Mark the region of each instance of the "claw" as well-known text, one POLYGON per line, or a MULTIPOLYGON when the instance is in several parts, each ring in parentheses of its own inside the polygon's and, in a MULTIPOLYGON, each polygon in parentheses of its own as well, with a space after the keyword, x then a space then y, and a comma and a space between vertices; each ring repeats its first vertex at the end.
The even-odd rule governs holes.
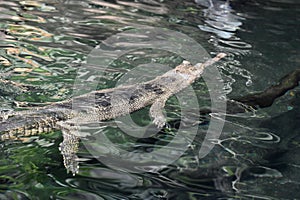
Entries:
POLYGON ((153 121, 153 122, 158 128, 162 128, 166 123, 166 118, 164 117, 156 117, 153 121))

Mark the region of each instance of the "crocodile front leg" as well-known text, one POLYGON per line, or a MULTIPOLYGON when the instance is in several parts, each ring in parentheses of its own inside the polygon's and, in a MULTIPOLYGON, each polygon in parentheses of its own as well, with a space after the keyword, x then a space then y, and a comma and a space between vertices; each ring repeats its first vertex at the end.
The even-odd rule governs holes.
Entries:
POLYGON ((171 92, 170 94, 167 94, 160 98, 155 101, 150 108, 149 114, 151 115, 149 116, 153 118, 153 122, 158 128, 162 128, 166 123, 166 118, 164 114, 163 115, 163 110, 165 106, 166 102, 170 96, 172 96, 171 92))

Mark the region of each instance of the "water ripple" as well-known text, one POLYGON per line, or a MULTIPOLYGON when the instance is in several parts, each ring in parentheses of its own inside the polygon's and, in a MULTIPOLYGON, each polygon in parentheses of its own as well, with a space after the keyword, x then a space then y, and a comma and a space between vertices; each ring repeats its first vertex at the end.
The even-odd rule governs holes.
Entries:
MULTIPOLYGON (((25 92, 15 86, 0 83, 0 94, 1 109, 13 109, 15 101, 20 105, 30 105, 62 100, 72 96, 72 85, 77 74, 86 78, 86 85, 99 78, 99 88, 111 87, 125 73, 134 67, 130 64, 146 61, 173 65, 181 61, 181 58, 162 52, 143 50, 131 53, 107 68, 100 68, 96 65, 90 67, 106 73, 100 77, 91 75, 89 71, 76 72, 85 62, 90 51, 111 35, 142 25, 158 26, 182 32, 194 38, 212 54, 222 51, 229 55, 218 67, 224 79, 226 93, 240 95, 257 91, 269 86, 289 71, 295 68, 295 64, 299 63, 299 48, 298 29, 299 20, 296 0, 240 1, 230 1, 214 0, 210 1, 196 0, 198 6, 192 1, 184 1, 138 0, 134 1, 116 0, 97 0, 77 1, 71 0, 31 1, 1 1, 0 10, 0 77, 31 86, 32 90, 25 92)), ((143 166, 137 166, 132 173, 103 166, 99 160, 83 150, 79 151, 80 163, 80 173, 74 177, 65 171, 58 148, 61 138, 60 133, 31 137, 24 143, 13 141, 1 143, 0 154, 0 198, 13 199, 51 198, 65 199, 198 199, 235 198, 277 198, 272 192, 277 189, 277 195, 284 198, 286 193, 279 187, 288 186, 296 199, 297 177, 299 139, 292 134, 298 130, 295 124, 295 116, 285 117, 286 121, 276 122, 262 129, 258 121, 268 118, 275 120, 270 110, 260 110, 258 115, 243 114, 227 116, 226 125, 220 138, 211 142, 216 143, 215 147, 207 157, 199 160, 198 149, 202 144, 209 121, 210 116, 199 120, 199 133, 193 142, 188 132, 176 145, 189 140, 188 149, 177 161, 166 167, 162 161, 151 165, 147 163, 147 154, 143 157, 132 156, 131 152, 150 152, 167 144, 175 136, 181 109, 171 100, 166 108, 169 119, 174 120, 163 133, 156 134, 149 138, 138 140, 125 134, 113 124, 103 124, 99 134, 106 134, 116 147, 128 150, 128 157, 135 161, 146 160, 143 166), (288 157, 276 153, 281 145, 293 148, 294 153, 288 157), (294 171, 289 172, 277 166, 279 162, 288 163, 287 167, 292 166, 294 171), (241 191, 237 193, 233 192, 233 180, 241 191), (267 156, 276 154, 275 165, 267 156), (137 174, 137 168, 143 168, 144 173, 137 174), (287 137, 289 142, 283 143, 287 137)), ((194 84, 195 92, 201 97, 200 104, 210 106, 210 100, 204 83, 200 81, 194 84)), ((295 96, 296 90, 277 102, 271 109, 277 113, 288 112, 286 102, 295 96)), ((92 145, 111 159, 117 152, 111 145, 101 141, 92 145)), ((148 111, 141 114, 134 117, 141 124, 149 123, 148 111)), ((174 146, 166 151, 177 154, 182 150, 174 146)), ((120 46, 135 45, 124 41, 120 46)), ((167 160, 168 154, 158 156, 167 160)), ((298 107, 294 106, 292 111, 296 112, 298 107)), ((136 38, 143 35, 130 35, 136 38)))

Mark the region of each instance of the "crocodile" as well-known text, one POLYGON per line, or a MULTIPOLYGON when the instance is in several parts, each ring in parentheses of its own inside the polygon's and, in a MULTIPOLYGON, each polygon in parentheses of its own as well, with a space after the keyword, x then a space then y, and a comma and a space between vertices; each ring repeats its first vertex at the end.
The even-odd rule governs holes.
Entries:
MULTIPOLYGON (((76 125, 82 123, 92 123, 116 118, 116 117, 128 114, 150 105, 150 115, 157 126, 161 127, 167 122, 162 112, 162 110, 168 98, 187 87, 201 76, 205 68, 213 64, 223 58, 227 54, 221 53, 205 62, 194 65, 186 61, 162 75, 150 81, 126 86, 121 86, 114 88, 95 91, 60 102, 54 103, 50 105, 33 109, 6 113, 0 113, 0 140, 14 140, 21 139, 28 136, 50 132, 54 130, 62 130, 63 136, 63 140, 60 146, 60 150, 63 157, 65 167, 75 175, 79 169, 76 155, 78 148, 80 136, 76 134, 76 125), (80 102, 82 106, 77 109, 73 108, 73 101, 80 102)), ((269 87, 263 91, 231 99, 227 99, 227 108, 226 112, 231 114, 252 111, 258 108, 270 107, 276 99, 299 85, 300 77, 300 69, 296 69, 285 76, 275 85, 269 87)), ((209 109, 201 110, 201 114, 206 114, 211 112, 209 109)))
POLYGON ((78 147, 80 136, 76 134, 76 125, 80 123, 90 123, 113 119, 117 117, 131 113, 147 106, 151 105, 149 113, 153 119, 153 123, 160 129, 166 124, 166 119, 163 113, 163 109, 168 98, 192 84, 197 79, 201 76, 206 68, 227 55, 221 52, 217 56, 204 62, 193 65, 189 61, 184 61, 178 66, 162 75, 155 78, 149 81, 136 84, 95 91, 63 101, 39 108, 2 114, 2 121, 0 124, 0 140, 5 140, 20 139, 23 137, 45 133, 55 130, 62 130, 63 136, 63 141, 60 145, 60 150, 64 160, 64 164, 67 170, 76 175, 79 169, 76 154, 78 147), (74 109, 73 102, 81 102, 77 109, 74 109))

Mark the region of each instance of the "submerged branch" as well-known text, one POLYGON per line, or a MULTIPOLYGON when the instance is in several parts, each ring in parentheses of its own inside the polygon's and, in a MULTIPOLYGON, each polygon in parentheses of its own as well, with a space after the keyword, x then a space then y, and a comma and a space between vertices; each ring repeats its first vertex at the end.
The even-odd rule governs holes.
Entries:
POLYGON ((259 107, 262 108, 271 106, 275 100, 279 97, 283 96, 286 92, 294 88, 299 85, 300 79, 300 69, 296 69, 282 78, 278 84, 270 87, 265 90, 261 92, 247 95, 242 97, 236 98, 234 100, 247 105, 255 108, 259 107))

